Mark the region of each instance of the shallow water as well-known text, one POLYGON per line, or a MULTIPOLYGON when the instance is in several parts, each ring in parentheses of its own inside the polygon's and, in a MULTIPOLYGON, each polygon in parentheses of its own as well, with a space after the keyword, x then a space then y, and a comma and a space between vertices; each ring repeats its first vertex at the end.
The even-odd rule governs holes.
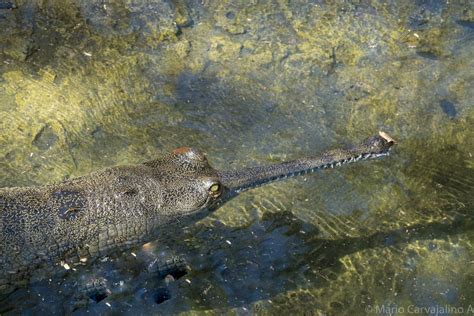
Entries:
POLYGON ((222 169, 270 163, 318 153, 332 147, 356 143, 382 129, 400 141, 390 157, 296 178, 244 193, 198 223, 155 242, 145 248, 115 256, 13 292, 5 309, 15 313, 83 313, 167 314, 171 313, 298 314, 395 314, 448 315, 474 313, 473 194, 474 11, 472 5, 427 1, 371 3, 364 1, 100 1, 12 1, 0 7, 0 187, 43 184, 85 174, 111 165, 142 162, 180 146, 193 146, 206 152, 212 165, 222 169), (192 270, 167 287, 167 301, 156 303, 166 285, 146 268, 156 258, 164 260, 177 254, 184 257, 192 270), (93 278, 105 278, 110 292, 105 300, 76 303, 77 288, 93 278))

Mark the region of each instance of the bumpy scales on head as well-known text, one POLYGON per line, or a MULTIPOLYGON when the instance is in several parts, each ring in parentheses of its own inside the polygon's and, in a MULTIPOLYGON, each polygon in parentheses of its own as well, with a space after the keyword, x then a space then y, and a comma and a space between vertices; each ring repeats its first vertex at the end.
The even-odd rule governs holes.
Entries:
POLYGON ((36 269, 53 270, 61 263, 73 264, 87 261, 151 241, 162 231, 178 232, 182 227, 198 220, 239 193, 272 181, 366 159, 387 155, 394 142, 388 135, 382 133, 351 149, 329 151, 319 156, 305 158, 268 166, 256 167, 233 171, 217 171, 210 166, 205 156, 197 150, 184 147, 155 160, 138 165, 115 167, 56 184, 37 187, 0 188, 0 293, 10 291, 20 284, 24 284, 36 269))

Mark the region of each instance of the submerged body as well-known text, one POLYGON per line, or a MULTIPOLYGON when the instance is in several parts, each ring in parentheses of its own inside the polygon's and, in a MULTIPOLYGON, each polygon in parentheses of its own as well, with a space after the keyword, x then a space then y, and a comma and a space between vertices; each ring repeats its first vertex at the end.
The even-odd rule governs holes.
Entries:
POLYGON ((114 167, 61 183, 39 187, 11 188, 0 188, 0 293, 10 291, 19 284, 27 282, 32 272, 42 267, 46 268, 86 261, 153 240, 162 229, 171 229, 184 226, 203 217, 220 205, 245 190, 276 180, 360 160, 386 155, 394 142, 385 133, 371 138, 352 149, 329 151, 317 157, 310 157, 268 166, 249 168, 237 171, 222 172, 212 168, 203 154, 196 150, 188 148, 180 148, 161 158, 139 165, 114 167))

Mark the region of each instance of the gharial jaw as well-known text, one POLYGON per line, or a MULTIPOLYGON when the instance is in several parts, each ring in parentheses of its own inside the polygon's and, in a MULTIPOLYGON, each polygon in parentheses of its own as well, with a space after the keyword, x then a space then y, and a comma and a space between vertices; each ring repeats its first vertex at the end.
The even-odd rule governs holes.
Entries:
POLYGON ((220 205, 226 201, 247 190, 273 182, 296 176, 314 172, 320 169, 332 168, 343 165, 363 160, 379 158, 388 155, 391 148, 396 142, 386 132, 379 132, 379 135, 373 136, 351 149, 340 149, 328 151, 319 156, 301 158, 296 160, 265 166, 252 167, 234 171, 218 171, 219 176, 225 192, 217 203, 220 205))

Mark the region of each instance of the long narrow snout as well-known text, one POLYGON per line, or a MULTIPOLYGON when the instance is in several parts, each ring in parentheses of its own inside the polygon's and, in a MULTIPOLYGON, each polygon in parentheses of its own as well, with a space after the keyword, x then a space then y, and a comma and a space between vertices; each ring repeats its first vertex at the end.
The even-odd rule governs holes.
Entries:
POLYGON ((272 182, 295 176, 313 172, 319 169, 333 168, 341 165, 363 160, 377 158, 388 155, 390 149, 396 142, 384 132, 378 132, 380 134, 369 138, 354 148, 348 149, 339 149, 328 151, 319 156, 303 158, 291 161, 265 166, 252 167, 234 171, 225 171, 219 172, 220 178, 230 197, 246 190, 272 182))

